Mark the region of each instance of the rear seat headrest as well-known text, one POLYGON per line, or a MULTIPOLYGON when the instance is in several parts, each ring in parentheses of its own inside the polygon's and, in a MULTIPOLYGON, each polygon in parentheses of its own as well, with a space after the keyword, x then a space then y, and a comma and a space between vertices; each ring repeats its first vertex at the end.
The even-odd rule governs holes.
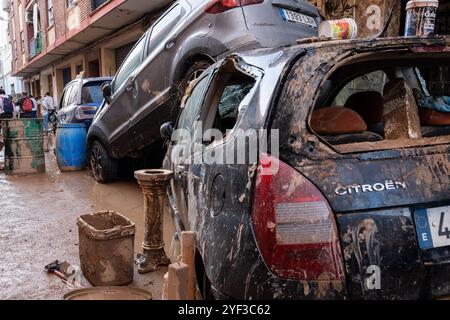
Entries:
POLYGON ((419 116, 421 124, 421 125, 426 126, 450 126, 450 113, 442 112, 435 110, 423 108, 418 108, 419 110, 419 116))
POLYGON ((354 94, 347 99, 345 106, 355 111, 365 120, 366 124, 371 125, 379 124, 383 122, 383 111, 384 107, 383 98, 380 92, 374 91, 366 91, 360 92, 354 94))
POLYGON ((337 107, 333 106, 315 110, 312 115, 310 123, 311 128, 317 133, 323 135, 336 135, 356 133, 360 133, 367 130, 367 125, 361 116, 357 112, 345 107, 337 107))

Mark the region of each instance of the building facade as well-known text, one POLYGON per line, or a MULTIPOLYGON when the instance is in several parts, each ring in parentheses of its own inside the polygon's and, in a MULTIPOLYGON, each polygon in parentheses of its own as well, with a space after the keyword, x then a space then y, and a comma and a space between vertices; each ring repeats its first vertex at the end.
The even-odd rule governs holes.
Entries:
POLYGON ((37 96, 49 91, 58 101, 66 84, 77 77, 81 76, 86 77, 113 76, 131 48, 159 15, 166 6, 170 4, 172 0, 14 0, 3 0, 4 11, 8 12, 9 24, 8 28, 12 54, 11 66, 13 75, 23 77, 23 91, 37 96))
POLYGON ((8 25, 8 21, 0 10, 0 87, 4 89, 7 94, 13 96, 17 93, 22 91, 21 83, 22 85, 22 78, 12 77, 12 54, 9 39, 8 25))

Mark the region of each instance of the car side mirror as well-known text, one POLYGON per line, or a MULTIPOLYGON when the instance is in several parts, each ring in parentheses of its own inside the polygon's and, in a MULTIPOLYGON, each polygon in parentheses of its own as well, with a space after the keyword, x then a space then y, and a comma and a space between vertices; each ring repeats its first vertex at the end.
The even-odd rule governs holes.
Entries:
POLYGON ((101 89, 103 93, 103 96, 107 103, 109 104, 111 101, 111 95, 112 89, 111 91, 111 86, 110 82, 106 82, 102 84, 101 89))
POLYGON ((170 140, 174 131, 173 122, 166 122, 168 123, 164 123, 160 128, 161 137, 164 139, 170 140))

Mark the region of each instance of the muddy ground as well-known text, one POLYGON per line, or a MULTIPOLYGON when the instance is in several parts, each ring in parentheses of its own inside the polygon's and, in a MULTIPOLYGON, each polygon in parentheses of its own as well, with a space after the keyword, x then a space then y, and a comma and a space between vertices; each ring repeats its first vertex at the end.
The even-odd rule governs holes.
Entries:
MULTIPOLYGON (((61 173, 57 168, 53 152, 47 153, 47 173, 20 177, 5 176, 4 172, 0 170, 0 299, 63 299, 63 295, 70 290, 59 278, 44 271, 44 266, 56 259, 75 265, 79 265, 78 246, 78 230, 75 222, 79 215, 103 210, 113 210, 126 216, 136 223, 135 255, 141 251, 141 244, 143 237, 143 199, 141 190, 136 182, 132 180, 105 185, 97 184, 87 171, 71 173, 61 173)), ((162 278, 167 269, 163 267, 160 271, 144 275, 135 274, 134 281, 130 286, 148 289, 153 295, 153 299, 160 299, 161 295, 162 278)), ((169 213, 165 212, 165 232, 166 252, 170 253, 171 238, 173 231, 169 213)), ((90 286, 89 282, 83 277, 83 285, 90 286)))

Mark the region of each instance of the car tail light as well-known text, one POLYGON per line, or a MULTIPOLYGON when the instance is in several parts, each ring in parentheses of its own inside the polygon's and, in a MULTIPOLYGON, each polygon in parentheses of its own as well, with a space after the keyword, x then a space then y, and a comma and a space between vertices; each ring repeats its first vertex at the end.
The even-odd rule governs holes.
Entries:
POLYGON ((248 5, 259 4, 264 2, 264 0, 241 0, 241 5, 244 6, 248 5))
POLYGON ((96 113, 97 109, 96 107, 88 106, 81 106, 76 109, 75 114, 76 119, 80 120, 93 119, 96 113))
POLYGON ((255 4, 263 3, 265 1, 263 0, 212 0, 210 4, 207 7, 205 11, 207 13, 216 14, 224 12, 234 8, 255 4))
POLYGON ((279 277, 300 280, 344 280, 344 268, 336 224, 333 213, 327 201, 318 189, 308 180, 296 170, 274 157, 263 155, 260 160, 256 182, 252 217, 255 234, 259 249, 268 267, 279 277), (271 167, 278 167, 278 174, 267 174, 271 167))

